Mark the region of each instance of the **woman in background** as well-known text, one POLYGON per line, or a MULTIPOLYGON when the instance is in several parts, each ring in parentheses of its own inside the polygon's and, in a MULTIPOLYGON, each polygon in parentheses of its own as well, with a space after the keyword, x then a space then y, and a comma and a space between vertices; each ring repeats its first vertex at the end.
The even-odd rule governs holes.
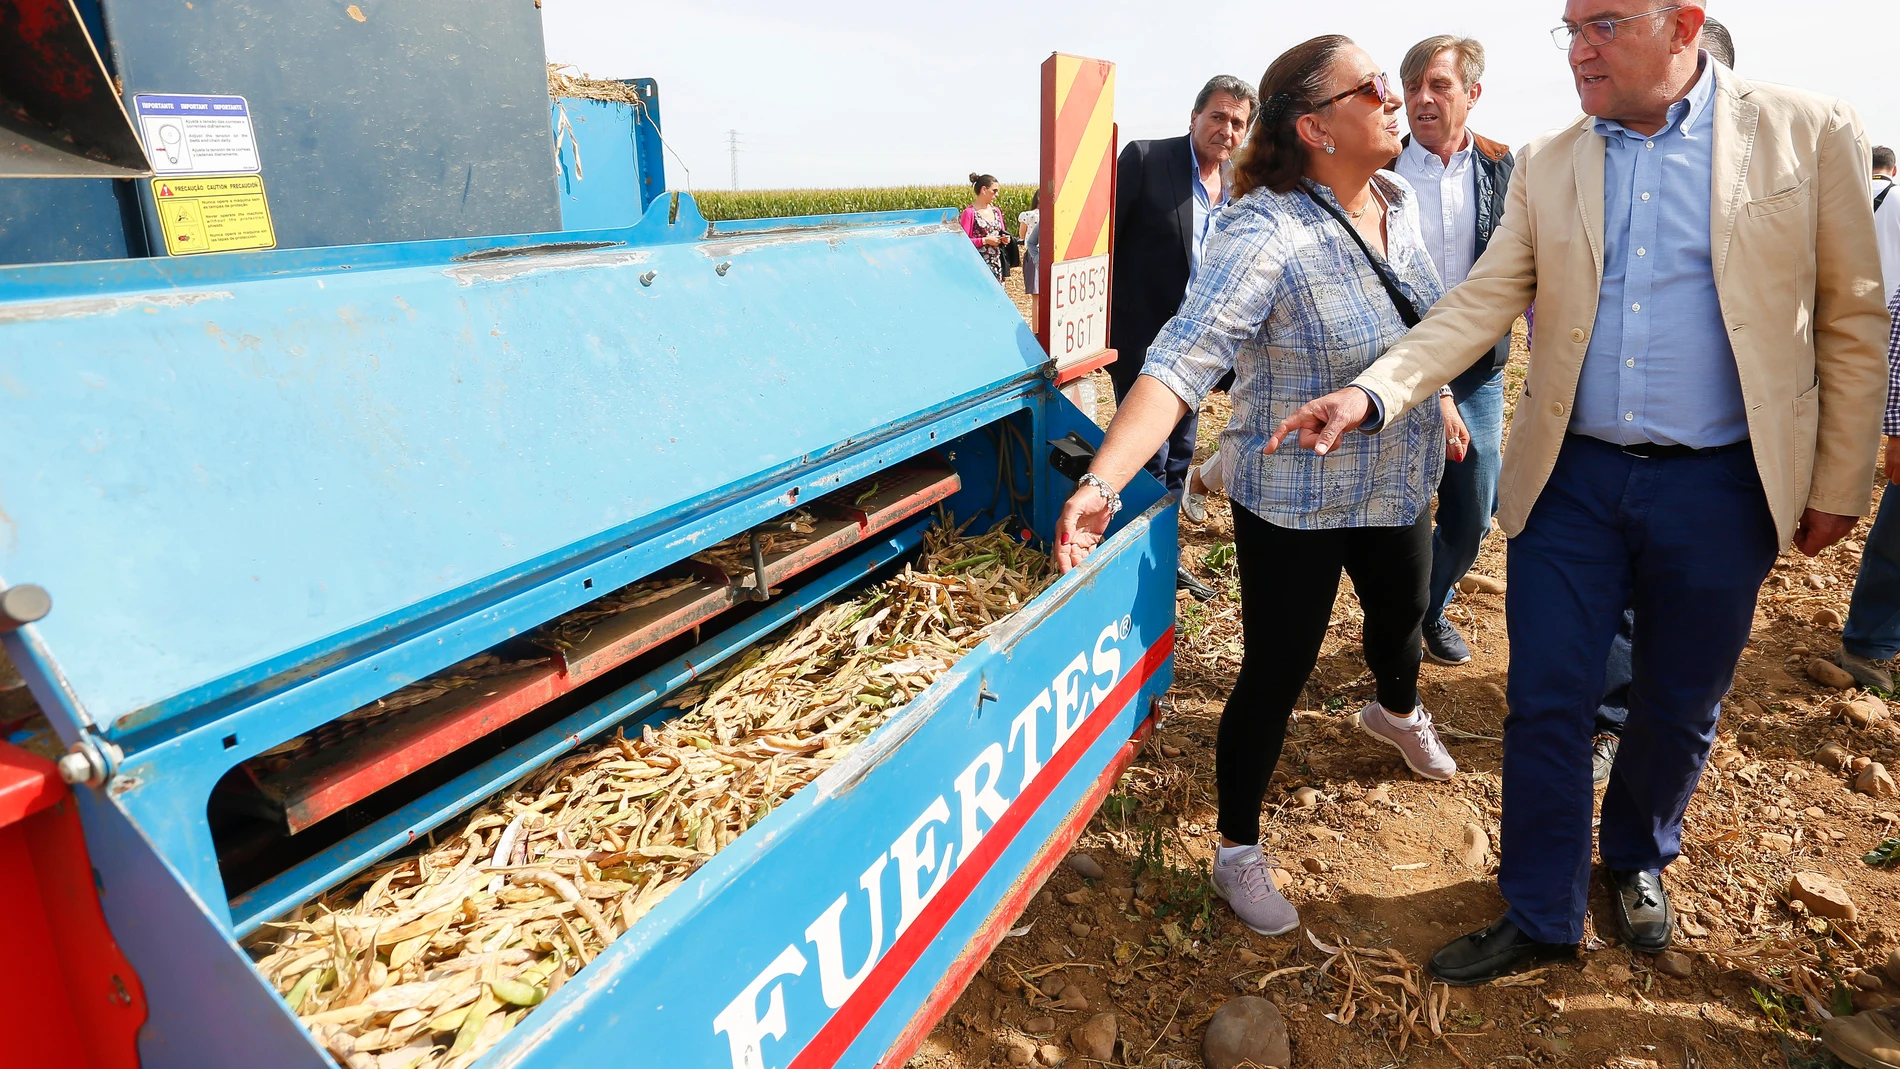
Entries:
POLYGON ((999 283, 1007 277, 1007 269, 1004 248, 1008 241, 1007 228, 1001 209, 994 202, 1000 187, 997 179, 992 175, 972 173, 969 177, 975 193, 974 202, 963 210, 960 220, 962 227, 999 283))
POLYGON ((1039 188, 1032 192, 1031 207, 1018 215, 1019 237, 1026 251, 1023 264, 1025 293, 1036 295, 1039 291, 1039 199, 1040 193, 1039 188))

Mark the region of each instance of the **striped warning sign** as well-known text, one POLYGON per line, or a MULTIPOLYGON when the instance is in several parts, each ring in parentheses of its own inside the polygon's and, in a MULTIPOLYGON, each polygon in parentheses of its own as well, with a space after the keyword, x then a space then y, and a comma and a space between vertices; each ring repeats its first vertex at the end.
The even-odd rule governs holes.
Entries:
POLYGON ((1037 336, 1056 363, 1058 386, 1116 359, 1114 350, 1107 348, 1117 144, 1113 110, 1115 66, 1107 61, 1054 53, 1042 64, 1041 219, 1037 336))
POLYGON ((1113 111, 1115 67, 1109 62, 1057 53, 1045 65, 1045 119, 1054 118, 1045 131, 1045 148, 1051 150, 1045 174, 1052 176, 1053 212, 1045 210, 1049 225, 1043 247, 1053 253, 1053 262, 1107 254, 1113 201, 1115 146, 1113 111))

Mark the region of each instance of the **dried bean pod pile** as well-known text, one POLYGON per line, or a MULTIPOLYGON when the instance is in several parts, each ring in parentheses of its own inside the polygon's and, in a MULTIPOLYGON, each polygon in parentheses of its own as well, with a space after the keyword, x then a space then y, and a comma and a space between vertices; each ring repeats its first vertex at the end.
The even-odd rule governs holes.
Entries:
POLYGON ((1048 559, 999 528, 974 539, 940 525, 928 534, 920 563, 850 602, 830 605, 777 641, 754 649, 718 675, 673 699, 689 711, 662 726, 592 744, 554 763, 475 810, 459 832, 412 856, 379 865, 250 938, 258 968, 347 1069, 460 1069, 470 1064, 619 935, 628 930, 708 859, 848 752, 1054 578, 1048 559))

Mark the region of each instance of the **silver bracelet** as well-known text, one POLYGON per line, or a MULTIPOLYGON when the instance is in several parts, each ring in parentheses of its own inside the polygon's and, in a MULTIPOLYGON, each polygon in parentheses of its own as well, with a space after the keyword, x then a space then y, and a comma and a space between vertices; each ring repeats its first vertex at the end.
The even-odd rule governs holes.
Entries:
POLYGON ((1106 504, 1111 518, 1120 512, 1122 505, 1120 495, 1103 479, 1091 472, 1083 474, 1078 481, 1078 486, 1091 486, 1099 493, 1106 504))
POLYGON ((1438 394, 1440 398, 1451 398, 1455 396, 1450 385, 1448 384, 1441 387, 1438 394))

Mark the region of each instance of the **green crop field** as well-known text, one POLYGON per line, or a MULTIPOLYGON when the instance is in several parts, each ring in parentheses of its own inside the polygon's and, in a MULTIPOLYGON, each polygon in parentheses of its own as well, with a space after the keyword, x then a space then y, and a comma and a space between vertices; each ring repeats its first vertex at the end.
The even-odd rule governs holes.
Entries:
MULTIPOLYGON (((972 200, 972 188, 967 184, 959 185, 818 189, 717 191, 693 191, 693 195, 702 213, 712 221, 945 207, 965 208, 972 200)), ((1034 185, 1002 185, 997 200, 1013 233, 1017 214, 1028 208, 1034 185)))

